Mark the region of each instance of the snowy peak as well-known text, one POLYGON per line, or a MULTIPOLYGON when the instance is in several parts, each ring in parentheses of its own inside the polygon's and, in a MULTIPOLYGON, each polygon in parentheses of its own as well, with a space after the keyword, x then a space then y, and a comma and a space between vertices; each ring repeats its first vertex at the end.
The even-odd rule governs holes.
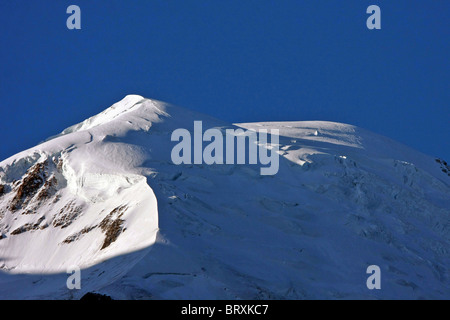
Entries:
POLYGON ((9 286, 14 283, 17 297, 76 298, 90 290, 101 291, 116 298, 203 299, 259 299, 346 298, 445 298, 449 296, 450 233, 449 228, 450 188, 448 163, 422 154, 390 139, 351 125, 321 121, 230 124, 183 108, 132 94, 101 113, 63 131, 60 135, 0 163, 0 298, 11 297, 9 286), (173 131, 180 128, 193 132, 194 121, 203 121, 203 130, 233 128, 279 130, 279 172, 273 176, 261 176, 257 167, 245 164, 215 165, 197 164, 175 165, 171 159, 173 131), (66 269, 74 265, 81 267, 86 285, 76 295, 65 287, 66 269), (366 267, 379 264, 383 273, 383 291, 368 291, 365 281, 366 267))
POLYGON ((137 95, 128 95, 123 99, 105 110, 99 114, 92 117, 80 123, 66 129, 62 133, 62 135, 71 133, 90 129, 100 125, 106 124, 138 108, 146 101, 150 102, 150 100, 145 99, 141 96, 137 95))

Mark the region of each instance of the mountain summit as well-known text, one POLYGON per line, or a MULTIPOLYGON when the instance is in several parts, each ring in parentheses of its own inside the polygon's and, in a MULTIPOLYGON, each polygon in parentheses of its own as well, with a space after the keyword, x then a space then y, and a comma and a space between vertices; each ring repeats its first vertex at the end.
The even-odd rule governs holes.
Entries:
POLYGON ((119 299, 372 299, 448 299, 450 295, 449 265, 450 261, 450 170, 444 160, 431 158, 387 138, 350 125, 322 121, 231 124, 169 104, 134 95, 126 97, 103 112, 67 129, 39 145, 0 162, 0 299, 79 298, 92 290, 119 299), (204 127, 223 131, 230 128, 279 130, 279 172, 272 176, 260 176, 258 166, 247 164, 187 164, 175 165, 171 160, 173 130, 181 128, 192 130, 194 121, 202 121, 204 127), (369 290, 366 285, 367 267, 378 265, 381 271, 381 290, 369 290), (67 271, 75 266, 81 268, 82 282, 80 291, 66 288, 67 271))

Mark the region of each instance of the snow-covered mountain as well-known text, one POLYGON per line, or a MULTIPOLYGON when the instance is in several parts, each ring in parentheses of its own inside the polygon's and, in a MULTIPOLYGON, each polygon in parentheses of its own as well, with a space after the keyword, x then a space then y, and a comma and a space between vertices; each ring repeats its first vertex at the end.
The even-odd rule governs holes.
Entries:
POLYGON ((350 125, 327 122, 270 122, 232 125, 182 108, 134 95, 128 96, 98 115, 67 129, 39 145, 0 162, 0 298, 44 298, 59 299, 78 298, 93 290, 119 299, 364 299, 378 298, 391 299, 450 299, 450 169, 444 160, 431 158, 389 139, 350 125), (261 176, 258 165, 175 165, 171 160, 171 151, 176 143, 171 141, 171 133, 178 128, 192 129, 195 120, 202 120, 204 127, 225 130, 231 128, 279 130, 280 169, 275 176, 261 176), (381 290, 368 290, 366 268, 377 264, 381 269, 381 290), (79 265, 82 276, 81 290, 70 290, 66 287, 67 269, 79 265))

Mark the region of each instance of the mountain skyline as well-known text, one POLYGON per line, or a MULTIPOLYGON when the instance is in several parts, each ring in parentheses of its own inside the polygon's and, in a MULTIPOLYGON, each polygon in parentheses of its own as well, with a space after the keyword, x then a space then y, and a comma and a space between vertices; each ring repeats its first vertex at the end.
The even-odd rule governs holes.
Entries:
POLYGON ((355 125, 389 137, 431 156, 450 161, 449 138, 449 56, 450 5, 449 1, 378 1, 374 2, 317 0, 313 2, 288 0, 276 4, 270 1, 173 0, 95 1, 80 0, 73 3, 81 8, 81 30, 68 30, 66 26, 68 3, 57 1, 19 1, 0 3, 0 18, 2 29, 0 36, 0 100, 2 141, 0 152, 1 160, 30 147, 76 122, 84 120, 131 93, 170 102, 229 122, 270 121, 331 121, 355 125), (381 9, 382 30, 367 30, 367 6, 377 4, 381 9))

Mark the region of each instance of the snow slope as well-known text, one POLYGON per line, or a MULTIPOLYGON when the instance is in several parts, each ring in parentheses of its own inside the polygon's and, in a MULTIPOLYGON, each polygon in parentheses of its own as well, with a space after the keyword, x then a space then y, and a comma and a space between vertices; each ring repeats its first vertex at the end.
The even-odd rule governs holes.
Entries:
POLYGON ((128 96, 100 114, 69 128, 36 147, 0 162, 0 298, 79 298, 88 291, 102 292, 118 299, 331 299, 450 298, 449 266, 450 262, 450 180, 447 164, 422 154, 389 139, 350 125, 327 122, 271 122, 232 125, 182 108, 137 96, 128 96), (279 129, 280 169, 276 176, 261 176, 258 165, 173 165, 170 156, 175 143, 169 140, 174 129, 183 128, 193 131, 194 120, 202 120, 204 128, 279 129), (383 289, 372 291, 366 288, 366 267, 373 264, 381 266, 383 289), (67 269, 74 265, 82 268, 82 290, 66 289, 67 269))

